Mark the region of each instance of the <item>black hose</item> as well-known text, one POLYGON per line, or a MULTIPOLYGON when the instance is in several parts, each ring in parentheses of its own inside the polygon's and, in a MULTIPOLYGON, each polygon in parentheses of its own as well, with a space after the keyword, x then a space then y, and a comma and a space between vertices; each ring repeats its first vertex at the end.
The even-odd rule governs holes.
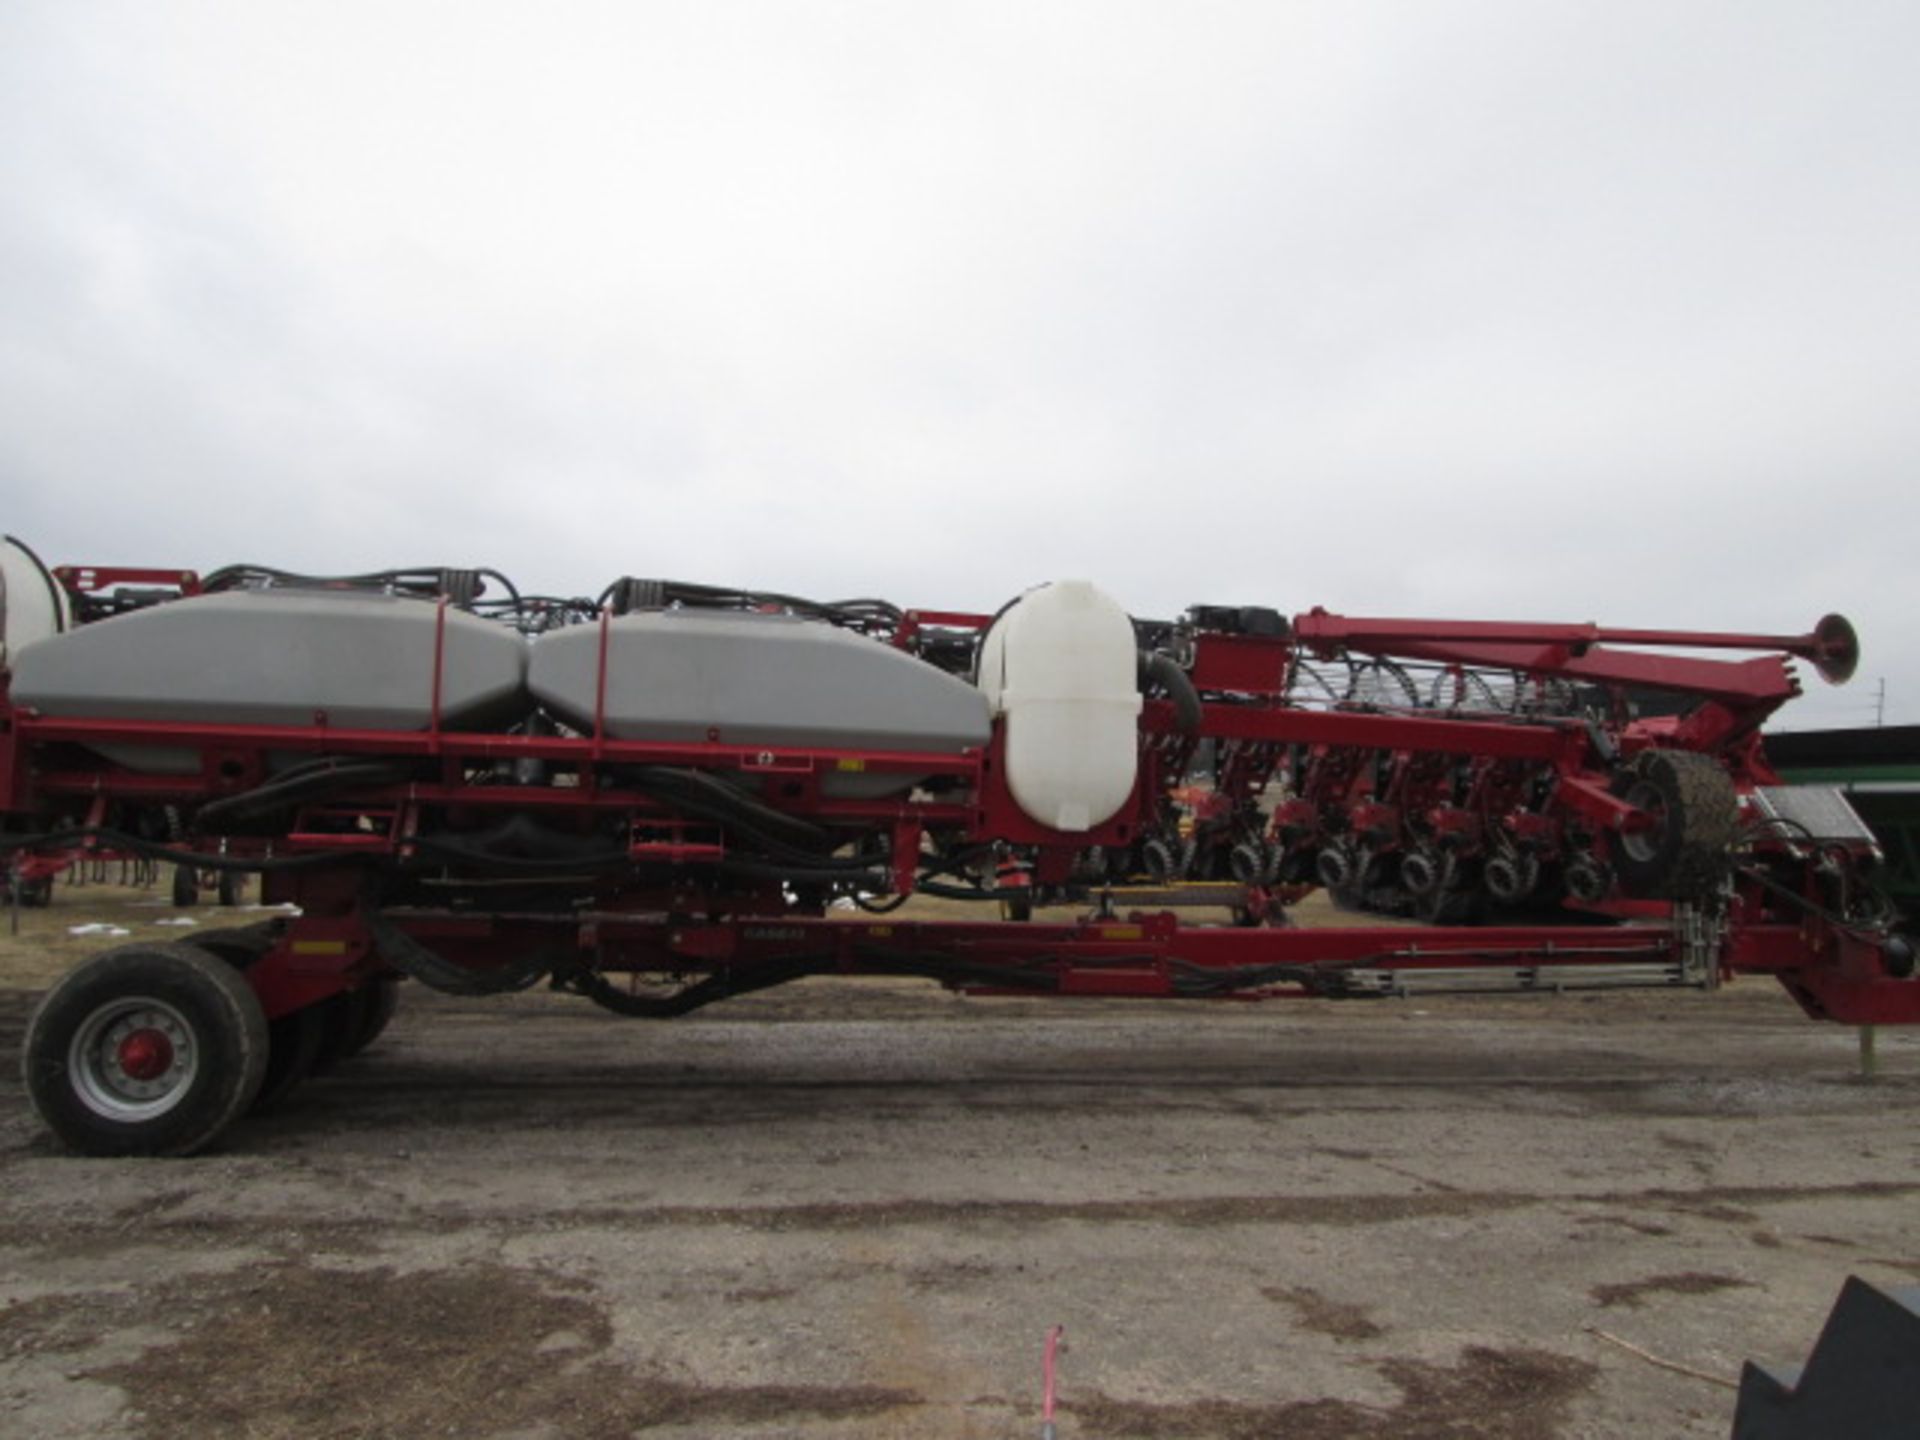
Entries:
POLYGON ((489 969, 472 969, 445 959, 384 918, 376 902, 370 885, 361 905, 361 919, 381 960, 430 988, 454 995, 476 996, 511 993, 529 988, 552 970, 555 963, 544 950, 510 965, 489 969))
POLYGON ((1012 891, 987 889, 979 887, 968 887, 952 886, 929 881, 918 881, 915 888, 917 892, 931 897, 975 901, 1004 901, 1016 897, 1012 891))
POLYGON ((627 864, 631 858, 625 849, 573 853, 565 855, 507 855, 443 836, 415 835, 407 842, 422 852, 480 866, 511 871, 572 873, 601 870, 627 864))
POLYGON ((769 965, 750 973, 719 972, 667 996, 645 996, 623 992, 599 973, 583 966, 554 971, 553 985, 557 989, 581 995, 611 1012, 633 1018, 656 1019, 675 1018, 717 1001, 799 979, 831 964, 831 957, 806 957, 769 965))
POLYGON ((869 891, 886 891, 892 884, 887 873, 860 868, 864 862, 852 860, 808 867, 762 860, 728 857, 714 862, 722 873, 748 877, 793 882, 819 882, 850 885, 869 891))
POLYGON ((1155 685, 1166 693, 1173 703, 1181 732, 1191 735, 1199 732, 1203 719, 1203 709, 1199 694, 1191 679, 1173 658, 1162 653, 1142 650, 1139 654, 1138 671, 1139 682, 1143 690, 1155 685))
POLYGON ((610 854, 624 857, 625 851, 608 851, 600 837, 569 835, 546 826, 526 812, 518 812, 486 830, 466 832, 456 842, 476 851, 505 859, 531 858, 543 860, 562 860, 577 864, 587 860, 597 860, 610 854))
POLYGON ((622 578, 605 587, 595 603, 597 608, 617 599, 622 605, 635 609, 663 609, 675 606, 752 612, 774 609, 871 635, 892 635, 905 618, 902 610, 888 601, 866 598, 821 602, 777 592, 748 591, 681 581, 622 578))
POLYGON ((822 828, 766 805, 707 772, 679 767, 657 766, 632 766, 616 768, 612 773, 629 780, 644 793, 676 803, 703 818, 735 824, 776 845, 807 852, 831 850, 834 840, 822 828))
POLYGON ((209 828, 208 824, 247 820, 346 787, 395 783, 408 777, 411 767, 391 762, 344 762, 328 758, 317 766, 308 764, 247 791, 206 803, 194 815, 196 828, 209 828))
MULTIPOLYGON (((202 592, 219 591, 263 579, 282 585, 328 588, 362 588, 378 586, 420 595, 436 595, 442 592, 445 576, 463 573, 458 567, 425 566, 399 567, 352 575, 316 576, 250 563, 240 563, 219 568, 202 578, 202 592)), ((464 572, 498 581, 516 608, 522 603, 520 593, 511 580, 497 569, 483 567, 464 572)))
MULTIPOLYGON (((582 995, 612 1012, 635 1018, 658 1019, 675 1018, 712 1003, 818 974, 838 973, 839 963, 832 954, 807 954, 769 962, 746 971, 722 970, 666 996, 634 995, 621 990, 601 973, 579 964, 569 969, 553 967, 554 988, 582 995)), ((949 983, 971 983, 1034 989, 1041 992, 1058 991, 1059 977, 1053 970, 919 957, 910 953, 866 945, 854 947, 854 956, 866 963, 863 973, 911 976, 949 983)))
POLYGON ((875 961, 885 968, 878 973, 930 978, 949 983, 1012 985, 1044 991, 1058 992, 1060 976, 1056 970, 1042 966, 999 965, 942 958, 926 958, 914 953, 870 944, 854 946, 854 955, 871 967, 875 961))
MULTIPOLYGON (((1774 879, 1758 866, 1740 865, 1735 867, 1735 873, 1744 876, 1804 912, 1814 916, 1836 929, 1868 943, 1877 944, 1885 940, 1890 928, 1885 920, 1879 922, 1851 920, 1808 899, 1790 887, 1774 879)), ((1889 914, 1896 909, 1880 891, 1867 886, 1889 914)))

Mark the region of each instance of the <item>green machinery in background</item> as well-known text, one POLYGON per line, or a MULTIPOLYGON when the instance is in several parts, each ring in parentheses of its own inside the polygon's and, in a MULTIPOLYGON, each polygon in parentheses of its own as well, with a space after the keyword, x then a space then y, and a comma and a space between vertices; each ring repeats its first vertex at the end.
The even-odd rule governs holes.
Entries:
POLYGON ((1920 725, 1769 734, 1765 741, 1767 756, 1788 783, 1839 786, 1860 817, 1873 831, 1887 859, 1880 885, 1910 920, 1920 919, 1920 725))

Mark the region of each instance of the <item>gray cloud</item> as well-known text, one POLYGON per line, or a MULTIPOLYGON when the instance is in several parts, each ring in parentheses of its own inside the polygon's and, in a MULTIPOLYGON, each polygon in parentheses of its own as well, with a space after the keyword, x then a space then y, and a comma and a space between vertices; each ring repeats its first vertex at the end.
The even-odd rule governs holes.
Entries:
POLYGON ((981 608, 1042 577, 1089 574, 1142 614, 1212 598, 1333 609, 1798 631, 1831 607, 1853 612, 1869 648, 1862 683, 1806 701, 1806 722, 1858 719, 1883 674, 1894 719, 1920 719, 1920 659, 1911 640, 1920 305, 1920 100, 1907 75, 1920 24, 1905 5, 1510 5, 475 6, 8 6, 0 29, 0 522, 58 560, 211 566, 240 557, 334 571, 434 559, 499 565, 535 587, 590 590, 627 571, 981 608))

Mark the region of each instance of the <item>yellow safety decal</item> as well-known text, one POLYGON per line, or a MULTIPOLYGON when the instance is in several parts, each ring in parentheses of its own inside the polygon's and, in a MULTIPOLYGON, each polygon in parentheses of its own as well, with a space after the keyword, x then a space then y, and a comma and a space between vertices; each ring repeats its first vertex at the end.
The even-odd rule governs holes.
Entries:
POLYGON ((856 757, 839 757, 836 763, 837 769, 843 772, 863 772, 866 768, 866 763, 864 759, 856 757))
POLYGON ((1136 925, 1108 925, 1096 927, 1097 938, 1112 940, 1139 940, 1143 938, 1143 927, 1136 925))
POLYGON ((307 940, 292 942, 291 953, 295 955, 341 955, 347 953, 348 943, 343 940, 307 940))

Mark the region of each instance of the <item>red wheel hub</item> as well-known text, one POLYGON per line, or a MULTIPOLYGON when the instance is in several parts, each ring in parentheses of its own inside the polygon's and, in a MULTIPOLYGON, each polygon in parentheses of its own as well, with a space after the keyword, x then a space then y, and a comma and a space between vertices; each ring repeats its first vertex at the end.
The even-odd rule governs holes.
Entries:
POLYGON ((132 1079, 144 1081, 156 1079, 165 1073, 173 1063, 174 1048, 168 1037, 159 1029, 143 1028, 125 1037, 119 1044, 116 1056, 120 1069, 132 1079))

